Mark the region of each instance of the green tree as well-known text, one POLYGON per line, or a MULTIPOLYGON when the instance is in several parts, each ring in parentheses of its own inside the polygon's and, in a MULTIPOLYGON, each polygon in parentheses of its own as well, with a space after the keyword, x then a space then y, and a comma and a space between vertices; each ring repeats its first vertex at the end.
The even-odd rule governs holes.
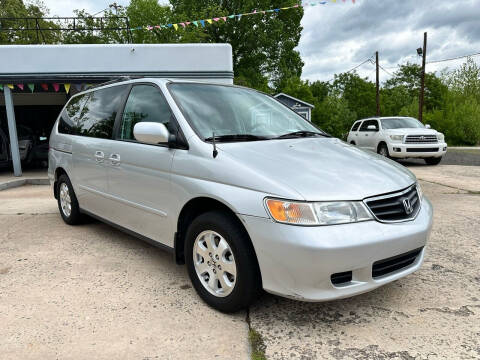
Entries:
POLYGON ((324 98, 322 102, 316 105, 315 111, 312 114, 312 121, 324 130, 333 136, 345 139, 349 129, 357 118, 357 114, 349 108, 349 105, 346 100, 340 97, 330 95, 324 98))
MULTIPOLYGON (((222 20, 204 28, 200 27, 189 26, 186 30, 178 31, 181 42, 184 38, 190 41, 198 40, 202 42, 223 43, 231 43, 233 50, 233 63, 236 79, 236 83, 254 87, 261 90, 267 90, 271 86, 275 87, 288 77, 300 77, 303 65, 299 53, 294 49, 298 44, 302 28, 300 22, 303 15, 303 7, 282 11, 251 16, 244 16, 240 19, 229 19, 225 24, 222 20)), ((254 9, 263 10, 278 8, 278 2, 270 0, 231 0, 227 1, 211 0, 170 0, 172 11, 177 17, 174 21, 204 19, 250 12, 254 9)), ((298 3, 294 0, 287 0, 281 6, 291 6, 298 3)))
POLYGON ((332 92, 347 102, 349 109, 356 112, 358 118, 364 118, 374 116, 376 112, 376 92, 375 85, 371 82, 367 81, 367 78, 361 78, 354 70, 354 72, 335 75, 335 79, 333 83, 332 92))
POLYGON ((0 44, 42 44, 40 43, 51 44, 56 43, 60 41, 60 32, 56 29, 60 28, 53 22, 40 19, 48 14, 48 10, 41 1, 30 2, 26 3, 22 0, 0 0, 0 18, 28 18, 30 17, 39 18, 38 23, 39 27, 52 29, 53 30, 39 32, 35 31, 25 30, 24 29, 37 27, 35 20, 0 20, 0 28, 4 29, 9 28, 17 28, 21 30, 0 31, 0 44))

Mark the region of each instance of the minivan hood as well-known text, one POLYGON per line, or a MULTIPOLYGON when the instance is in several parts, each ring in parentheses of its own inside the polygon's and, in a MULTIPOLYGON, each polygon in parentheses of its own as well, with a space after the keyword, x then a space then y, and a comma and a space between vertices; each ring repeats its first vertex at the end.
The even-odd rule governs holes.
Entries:
MULTIPOLYGON (((285 192, 291 194, 292 190, 302 196, 304 200, 315 201, 346 200, 361 200, 367 197, 403 189, 415 183, 416 178, 408 169, 390 160, 383 158, 376 154, 359 149, 335 138, 301 138, 263 141, 228 143, 221 143, 217 145, 220 150, 228 154, 235 161, 246 167, 259 177, 271 179, 281 187, 285 187, 285 192)), ((268 189, 257 189, 264 191, 268 192, 268 189)))

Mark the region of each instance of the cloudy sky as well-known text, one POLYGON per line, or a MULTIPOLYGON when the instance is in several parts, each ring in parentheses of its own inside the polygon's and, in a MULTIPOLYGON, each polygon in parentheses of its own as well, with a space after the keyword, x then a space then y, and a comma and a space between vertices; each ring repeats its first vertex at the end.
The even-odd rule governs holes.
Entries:
MULTIPOLYGON (((381 71, 382 80, 387 79, 399 63, 413 62, 420 63, 421 59, 416 54, 416 49, 422 45, 424 31, 428 31, 428 42, 427 57, 428 61, 440 60, 468 54, 480 53, 480 0, 357 0, 355 4, 348 0, 344 2, 339 0, 335 3, 330 2, 326 5, 306 6, 302 23, 303 29, 299 50, 305 63, 303 78, 313 80, 330 80, 334 74, 348 70, 368 59, 378 50, 380 55, 380 64, 386 71, 381 71)), ((84 9, 93 14, 107 7, 114 0, 44 0, 52 15, 66 16, 71 15, 73 9, 84 9)), ((456 69, 464 59, 427 65, 427 71, 439 71, 447 67, 456 69)), ((357 69, 360 74, 374 79, 375 67, 368 62, 357 69)), ((127 5, 130 0, 115 0, 118 4, 127 5)), ((480 64, 480 56, 475 56, 475 61, 480 64)), ((303 3, 308 3, 319 0, 310 0, 303 3)))

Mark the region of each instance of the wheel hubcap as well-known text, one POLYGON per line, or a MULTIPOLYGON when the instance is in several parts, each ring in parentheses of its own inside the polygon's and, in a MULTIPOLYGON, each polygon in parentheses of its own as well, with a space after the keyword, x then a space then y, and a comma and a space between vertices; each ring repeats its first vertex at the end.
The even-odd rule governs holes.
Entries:
POLYGON ((195 241, 193 251, 193 261, 197 276, 204 287, 212 294, 219 297, 224 297, 229 295, 233 290, 235 286, 237 269, 233 253, 227 241, 221 235, 216 232, 208 230, 203 232, 198 235, 195 241))
POLYGON ((381 147, 380 149, 380 153, 381 155, 386 157, 387 155, 387 149, 385 147, 381 147))
POLYGON ((71 198, 70 196, 68 187, 66 183, 62 183, 60 186, 60 190, 59 195, 60 199, 60 203, 63 214, 67 217, 69 217, 71 213, 71 198))

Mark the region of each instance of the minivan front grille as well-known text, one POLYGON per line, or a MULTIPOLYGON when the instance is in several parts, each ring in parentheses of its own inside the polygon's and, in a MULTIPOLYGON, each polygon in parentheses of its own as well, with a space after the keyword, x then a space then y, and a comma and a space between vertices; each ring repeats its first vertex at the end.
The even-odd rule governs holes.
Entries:
POLYGON ((436 135, 407 135, 405 139, 405 143, 410 144, 421 144, 432 143, 436 143, 438 142, 437 137, 436 135))
POLYGON ((369 198, 364 200, 365 203, 374 215, 377 220, 384 222, 396 222, 410 220, 416 217, 420 207, 420 199, 415 185, 407 189, 396 193, 369 198))
POLYGON ((402 254, 375 262, 372 267, 372 277, 377 278, 391 273, 395 271, 403 269, 413 264, 421 252, 423 248, 419 248, 406 253, 402 254))

